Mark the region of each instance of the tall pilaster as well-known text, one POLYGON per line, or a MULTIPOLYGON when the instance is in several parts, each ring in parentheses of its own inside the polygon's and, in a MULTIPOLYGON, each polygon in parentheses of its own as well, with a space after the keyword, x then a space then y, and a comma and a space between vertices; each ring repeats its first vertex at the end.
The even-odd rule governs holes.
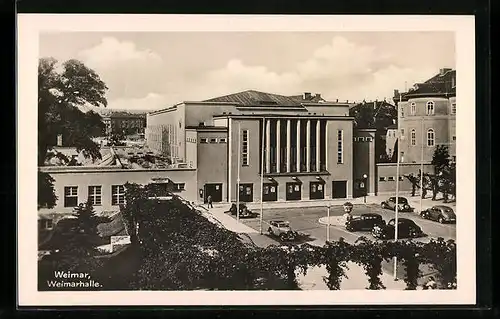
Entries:
POLYGON ((279 119, 277 119, 276 128, 276 172, 280 174, 281 162, 281 120, 279 119))
POLYGON ((297 146, 296 153, 297 157, 296 168, 297 172, 300 172, 301 170, 301 122, 299 118, 297 121, 297 146))
POLYGON ((310 119, 307 120, 306 129, 306 172, 310 172, 311 151, 311 123, 310 119))
POLYGON ((321 146, 320 131, 321 133, 320 126, 320 120, 318 119, 316 123, 316 171, 318 172, 321 170, 320 165, 320 152, 321 146))
POLYGON ((286 154, 286 171, 289 172, 291 171, 291 128, 291 120, 288 119, 287 122, 287 135, 286 154))
POLYGON ((266 120, 266 133, 265 131, 266 137, 266 143, 265 147, 266 153, 265 151, 266 159, 266 173, 270 173, 270 142, 271 144, 270 135, 270 119, 266 120))

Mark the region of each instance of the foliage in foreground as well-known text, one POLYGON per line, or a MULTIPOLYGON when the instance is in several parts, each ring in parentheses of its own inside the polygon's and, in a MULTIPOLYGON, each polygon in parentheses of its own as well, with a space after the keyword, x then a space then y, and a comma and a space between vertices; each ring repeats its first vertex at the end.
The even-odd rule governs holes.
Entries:
POLYGON ((308 244, 275 246, 261 248, 244 244, 237 234, 220 227, 212 223, 188 203, 174 196, 173 200, 163 201, 147 198, 152 195, 150 187, 133 184, 126 184, 126 204, 121 210, 131 237, 132 245, 128 250, 112 258, 96 272, 101 274, 105 289, 168 290, 192 290, 197 289, 220 290, 276 290, 280 289, 293 290, 299 289, 297 279, 299 273, 306 274, 308 269, 313 266, 325 266, 329 274, 325 280, 328 287, 333 290, 340 289, 341 282, 345 275, 348 262, 353 262, 363 267, 368 278, 368 289, 385 289, 380 278, 382 274, 382 262, 391 260, 395 256, 402 261, 407 271, 404 279, 408 289, 416 289, 418 279, 420 275, 419 266, 423 264, 429 264, 435 269, 444 289, 456 282, 456 244, 452 241, 445 242, 442 238, 426 244, 412 241, 376 242, 361 237, 355 244, 350 244, 342 240, 327 243, 324 247, 313 246, 308 244))

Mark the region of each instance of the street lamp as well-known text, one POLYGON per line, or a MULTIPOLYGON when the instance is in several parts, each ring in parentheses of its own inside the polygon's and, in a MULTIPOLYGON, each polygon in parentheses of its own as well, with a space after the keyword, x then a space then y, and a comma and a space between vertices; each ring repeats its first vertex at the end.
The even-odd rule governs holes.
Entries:
POLYGON ((368 178, 367 174, 365 174, 363 175, 364 183, 364 203, 366 204, 367 188, 367 178, 368 178))

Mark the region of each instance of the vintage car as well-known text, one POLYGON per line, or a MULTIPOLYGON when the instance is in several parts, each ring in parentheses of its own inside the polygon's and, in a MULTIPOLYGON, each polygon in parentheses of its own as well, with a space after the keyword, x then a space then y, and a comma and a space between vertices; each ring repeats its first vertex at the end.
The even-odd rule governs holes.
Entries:
POLYGON ((273 220, 269 222, 269 226, 268 231, 269 235, 272 236, 278 237, 281 241, 293 240, 297 238, 298 234, 297 232, 292 230, 288 221, 280 220, 273 220))
POLYGON ((368 230, 368 231, 372 230, 374 226, 379 225, 384 226, 385 222, 381 215, 373 213, 366 213, 352 218, 345 223, 346 230, 351 231, 359 231, 368 230))
MULTIPOLYGON (((414 238, 426 236, 425 235, 422 230, 413 220, 406 218, 398 218, 398 239, 403 238, 414 238)), ((391 239, 395 237, 395 226, 396 222, 395 219, 391 219, 387 224, 382 226, 378 225, 373 227, 372 231, 372 235, 376 238, 381 239, 391 239)))
MULTIPOLYGON (((240 203, 239 206, 240 207, 239 216, 241 218, 253 218, 258 216, 258 213, 253 212, 248 209, 244 203, 240 203)), ((236 216, 237 214, 236 205, 237 204, 233 203, 229 210, 224 213, 229 213, 236 216)))
POLYGON ((456 216, 454 210, 450 207, 443 205, 437 205, 425 210, 424 210, 419 214, 422 218, 431 220, 436 221, 440 223, 455 223, 456 221, 456 216))
MULTIPOLYGON (((414 208, 410 207, 408 200, 404 197, 398 197, 398 202, 399 206, 398 211, 401 212, 413 212, 414 208)), ((396 197, 394 196, 381 203, 381 207, 385 209, 390 209, 395 211, 396 209, 396 197)))

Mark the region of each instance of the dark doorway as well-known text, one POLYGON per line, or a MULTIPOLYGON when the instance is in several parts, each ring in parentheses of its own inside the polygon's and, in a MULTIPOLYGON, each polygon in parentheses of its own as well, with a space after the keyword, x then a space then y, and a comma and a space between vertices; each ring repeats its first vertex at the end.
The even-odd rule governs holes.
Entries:
POLYGON ((301 183, 297 182, 288 182, 290 183, 286 183, 286 200, 301 200, 301 183))
POLYGON ((204 202, 207 203, 207 199, 210 194, 212 197, 212 202, 221 202, 222 200, 222 184, 205 184, 204 189, 204 202))
POLYGON ((278 185, 277 183, 264 183, 263 186, 263 201, 277 201, 278 185))
POLYGON ((367 195, 367 184, 365 179, 356 179, 355 182, 354 187, 355 185, 354 193, 354 197, 362 197, 367 195))
POLYGON ((239 200, 242 202, 252 202, 253 200, 253 184, 240 184, 239 187, 239 200))
POLYGON ((347 181, 333 181, 332 184, 332 198, 346 198, 347 196, 347 181))
POLYGON ((310 182, 310 199, 324 199, 324 183, 322 182, 310 182))

